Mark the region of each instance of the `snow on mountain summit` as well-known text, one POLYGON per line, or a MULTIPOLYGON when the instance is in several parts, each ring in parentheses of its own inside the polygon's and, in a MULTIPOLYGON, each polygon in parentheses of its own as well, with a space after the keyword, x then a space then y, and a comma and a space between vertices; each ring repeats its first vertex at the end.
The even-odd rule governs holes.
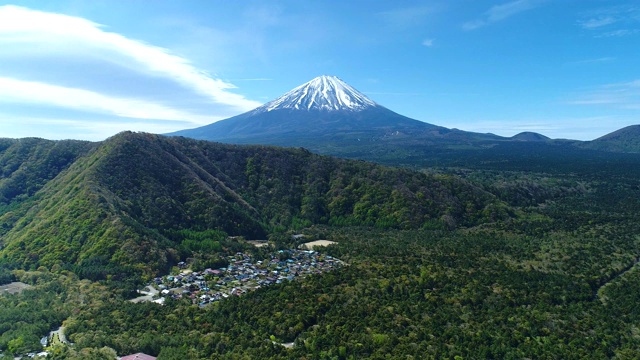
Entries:
POLYGON ((361 93, 340 79, 334 76, 320 76, 302 85, 297 87, 278 98, 254 110, 254 113, 283 109, 308 110, 335 111, 343 110, 352 111, 358 111, 370 107, 375 107, 377 104, 361 93))

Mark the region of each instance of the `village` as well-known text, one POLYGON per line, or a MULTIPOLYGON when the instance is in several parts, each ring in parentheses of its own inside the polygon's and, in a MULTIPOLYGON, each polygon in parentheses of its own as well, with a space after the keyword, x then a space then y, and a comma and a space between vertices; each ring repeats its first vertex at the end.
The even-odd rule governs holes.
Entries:
POLYGON ((208 268, 200 272, 190 270, 184 262, 177 264, 180 269, 180 273, 156 278, 142 290, 138 290, 141 296, 132 300, 133 302, 150 301, 163 304, 167 298, 177 299, 186 298, 191 299, 193 304, 197 304, 202 307, 208 304, 234 296, 240 296, 248 292, 271 285, 280 283, 313 274, 319 274, 339 268, 345 265, 342 261, 329 255, 325 255, 313 250, 289 249, 274 252, 269 259, 256 261, 248 254, 239 252, 231 256, 227 256, 228 266, 217 269, 208 268))

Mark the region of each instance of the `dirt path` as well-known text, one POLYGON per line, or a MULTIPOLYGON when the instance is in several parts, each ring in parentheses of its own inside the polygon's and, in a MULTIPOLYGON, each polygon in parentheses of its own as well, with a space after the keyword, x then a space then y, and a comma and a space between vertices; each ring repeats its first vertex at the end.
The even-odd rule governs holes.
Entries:
POLYGON ((607 298, 606 297, 601 295, 602 290, 608 285, 620 277, 624 275, 635 268, 638 263, 640 262, 640 258, 636 258, 632 264, 619 273, 614 276, 605 283, 598 288, 594 296, 594 298, 600 300, 603 304, 606 303, 607 298))

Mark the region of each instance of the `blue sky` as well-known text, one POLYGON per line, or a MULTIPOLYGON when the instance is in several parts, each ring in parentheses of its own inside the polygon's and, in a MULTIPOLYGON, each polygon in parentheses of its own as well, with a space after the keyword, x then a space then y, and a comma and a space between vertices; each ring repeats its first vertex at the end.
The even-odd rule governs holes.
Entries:
POLYGON ((407 116, 441 126, 511 136, 522 131, 535 131, 554 138, 589 140, 628 125, 640 123, 640 4, 636 1, 588 0, 521 0, 509 1, 457 0, 387 1, 331 0, 301 1, 137 0, 125 1, 75 0, 39 1, 0 2, 0 137, 101 140, 125 130, 161 133, 196 127, 248 111, 319 75, 336 75, 383 106, 407 116))

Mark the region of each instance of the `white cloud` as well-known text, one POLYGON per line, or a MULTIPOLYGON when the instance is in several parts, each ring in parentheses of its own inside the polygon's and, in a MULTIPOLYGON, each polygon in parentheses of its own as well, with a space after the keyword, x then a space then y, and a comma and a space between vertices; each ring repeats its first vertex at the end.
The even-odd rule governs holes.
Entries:
POLYGON ((196 124, 206 124, 219 119, 184 112, 162 105, 146 101, 135 99, 111 97, 83 89, 77 89, 36 82, 25 81, 3 77, 0 77, 0 103, 32 103, 98 113, 115 115, 119 117, 143 119, 186 121, 196 124))
POLYGON ((101 141, 124 130, 157 133, 162 134, 184 129, 178 124, 173 124, 166 122, 150 126, 149 122, 143 121, 124 121, 109 119, 101 119, 89 118, 81 120, 74 120, 54 118, 43 118, 27 116, 17 116, 0 114, 0 122, 4 125, 0 133, 0 137, 16 138, 33 137, 38 137, 53 140, 60 140, 72 138, 93 141, 101 141), (73 128, 73 133, 68 130, 73 128))
POLYGON ((632 35, 639 33, 640 31, 639 29, 619 29, 621 30, 616 30, 603 33, 595 36, 595 37, 600 38, 616 37, 620 37, 632 35))
POLYGON ((494 6, 487 11, 487 20, 491 22, 503 20, 516 14, 533 8, 535 6, 535 2, 530 0, 518 0, 500 5, 494 6))
POLYGON ((580 22, 580 25, 584 28, 588 29, 592 29, 604 26, 615 23, 617 20, 615 19, 611 16, 603 16, 605 17, 594 18, 590 19, 580 22))
POLYGON ((603 63, 615 61, 617 59, 614 57, 599 57, 601 58, 596 58, 581 60, 569 62, 566 63, 566 65, 590 64, 603 63))
POLYGON ((463 30, 474 30, 483 26, 487 24, 488 23, 484 20, 477 19, 479 20, 475 20, 467 22, 462 25, 463 30))
POLYGON ((422 45, 428 47, 432 47, 434 44, 434 39, 425 39, 424 41, 423 39, 422 45))
POLYGON ((434 8, 430 6, 416 6, 412 7, 404 7, 382 12, 378 14, 390 25, 395 27, 404 28, 422 23, 426 18, 434 12, 434 8))
POLYGON ((229 79, 226 81, 237 81, 235 82, 242 81, 271 81, 274 79, 268 78, 240 78, 238 79, 229 79))
POLYGON ((608 31, 593 36, 600 38, 625 36, 634 34, 638 32, 637 25, 640 20, 640 7, 628 4, 623 5, 616 5, 600 8, 581 14, 581 19, 576 23, 584 29, 597 32, 604 29, 608 29, 608 31))
POLYGON ((105 52, 114 58, 126 58, 127 66, 136 71, 171 80, 190 90, 207 98, 210 102, 233 108, 239 111, 246 111, 261 105, 258 101, 247 100, 244 96, 227 91, 236 87, 232 84, 215 78, 194 66, 185 58, 172 54, 169 50, 134 40, 113 32, 104 31, 100 25, 82 18, 59 14, 37 11, 17 6, 0 6, 0 46, 11 46, 15 44, 30 44, 36 50, 38 45, 50 53, 52 45, 55 52, 89 54, 97 50, 105 52))
POLYGON ((485 12, 481 18, 464 23, 462 27, 465 30, 474 30, 489 24, 503 20, 522 12, 535 8, 542 1, 538 0, 517 0, 499 5, 495 5, 485 12))
POLYGON ((575 99, 569 101, 569 104, 578 105, 597 105, 610 107, 619 109, 634 110, 640 110, 640 79, 622 83, 607 84, 586 92, 575 97, 575 99))

